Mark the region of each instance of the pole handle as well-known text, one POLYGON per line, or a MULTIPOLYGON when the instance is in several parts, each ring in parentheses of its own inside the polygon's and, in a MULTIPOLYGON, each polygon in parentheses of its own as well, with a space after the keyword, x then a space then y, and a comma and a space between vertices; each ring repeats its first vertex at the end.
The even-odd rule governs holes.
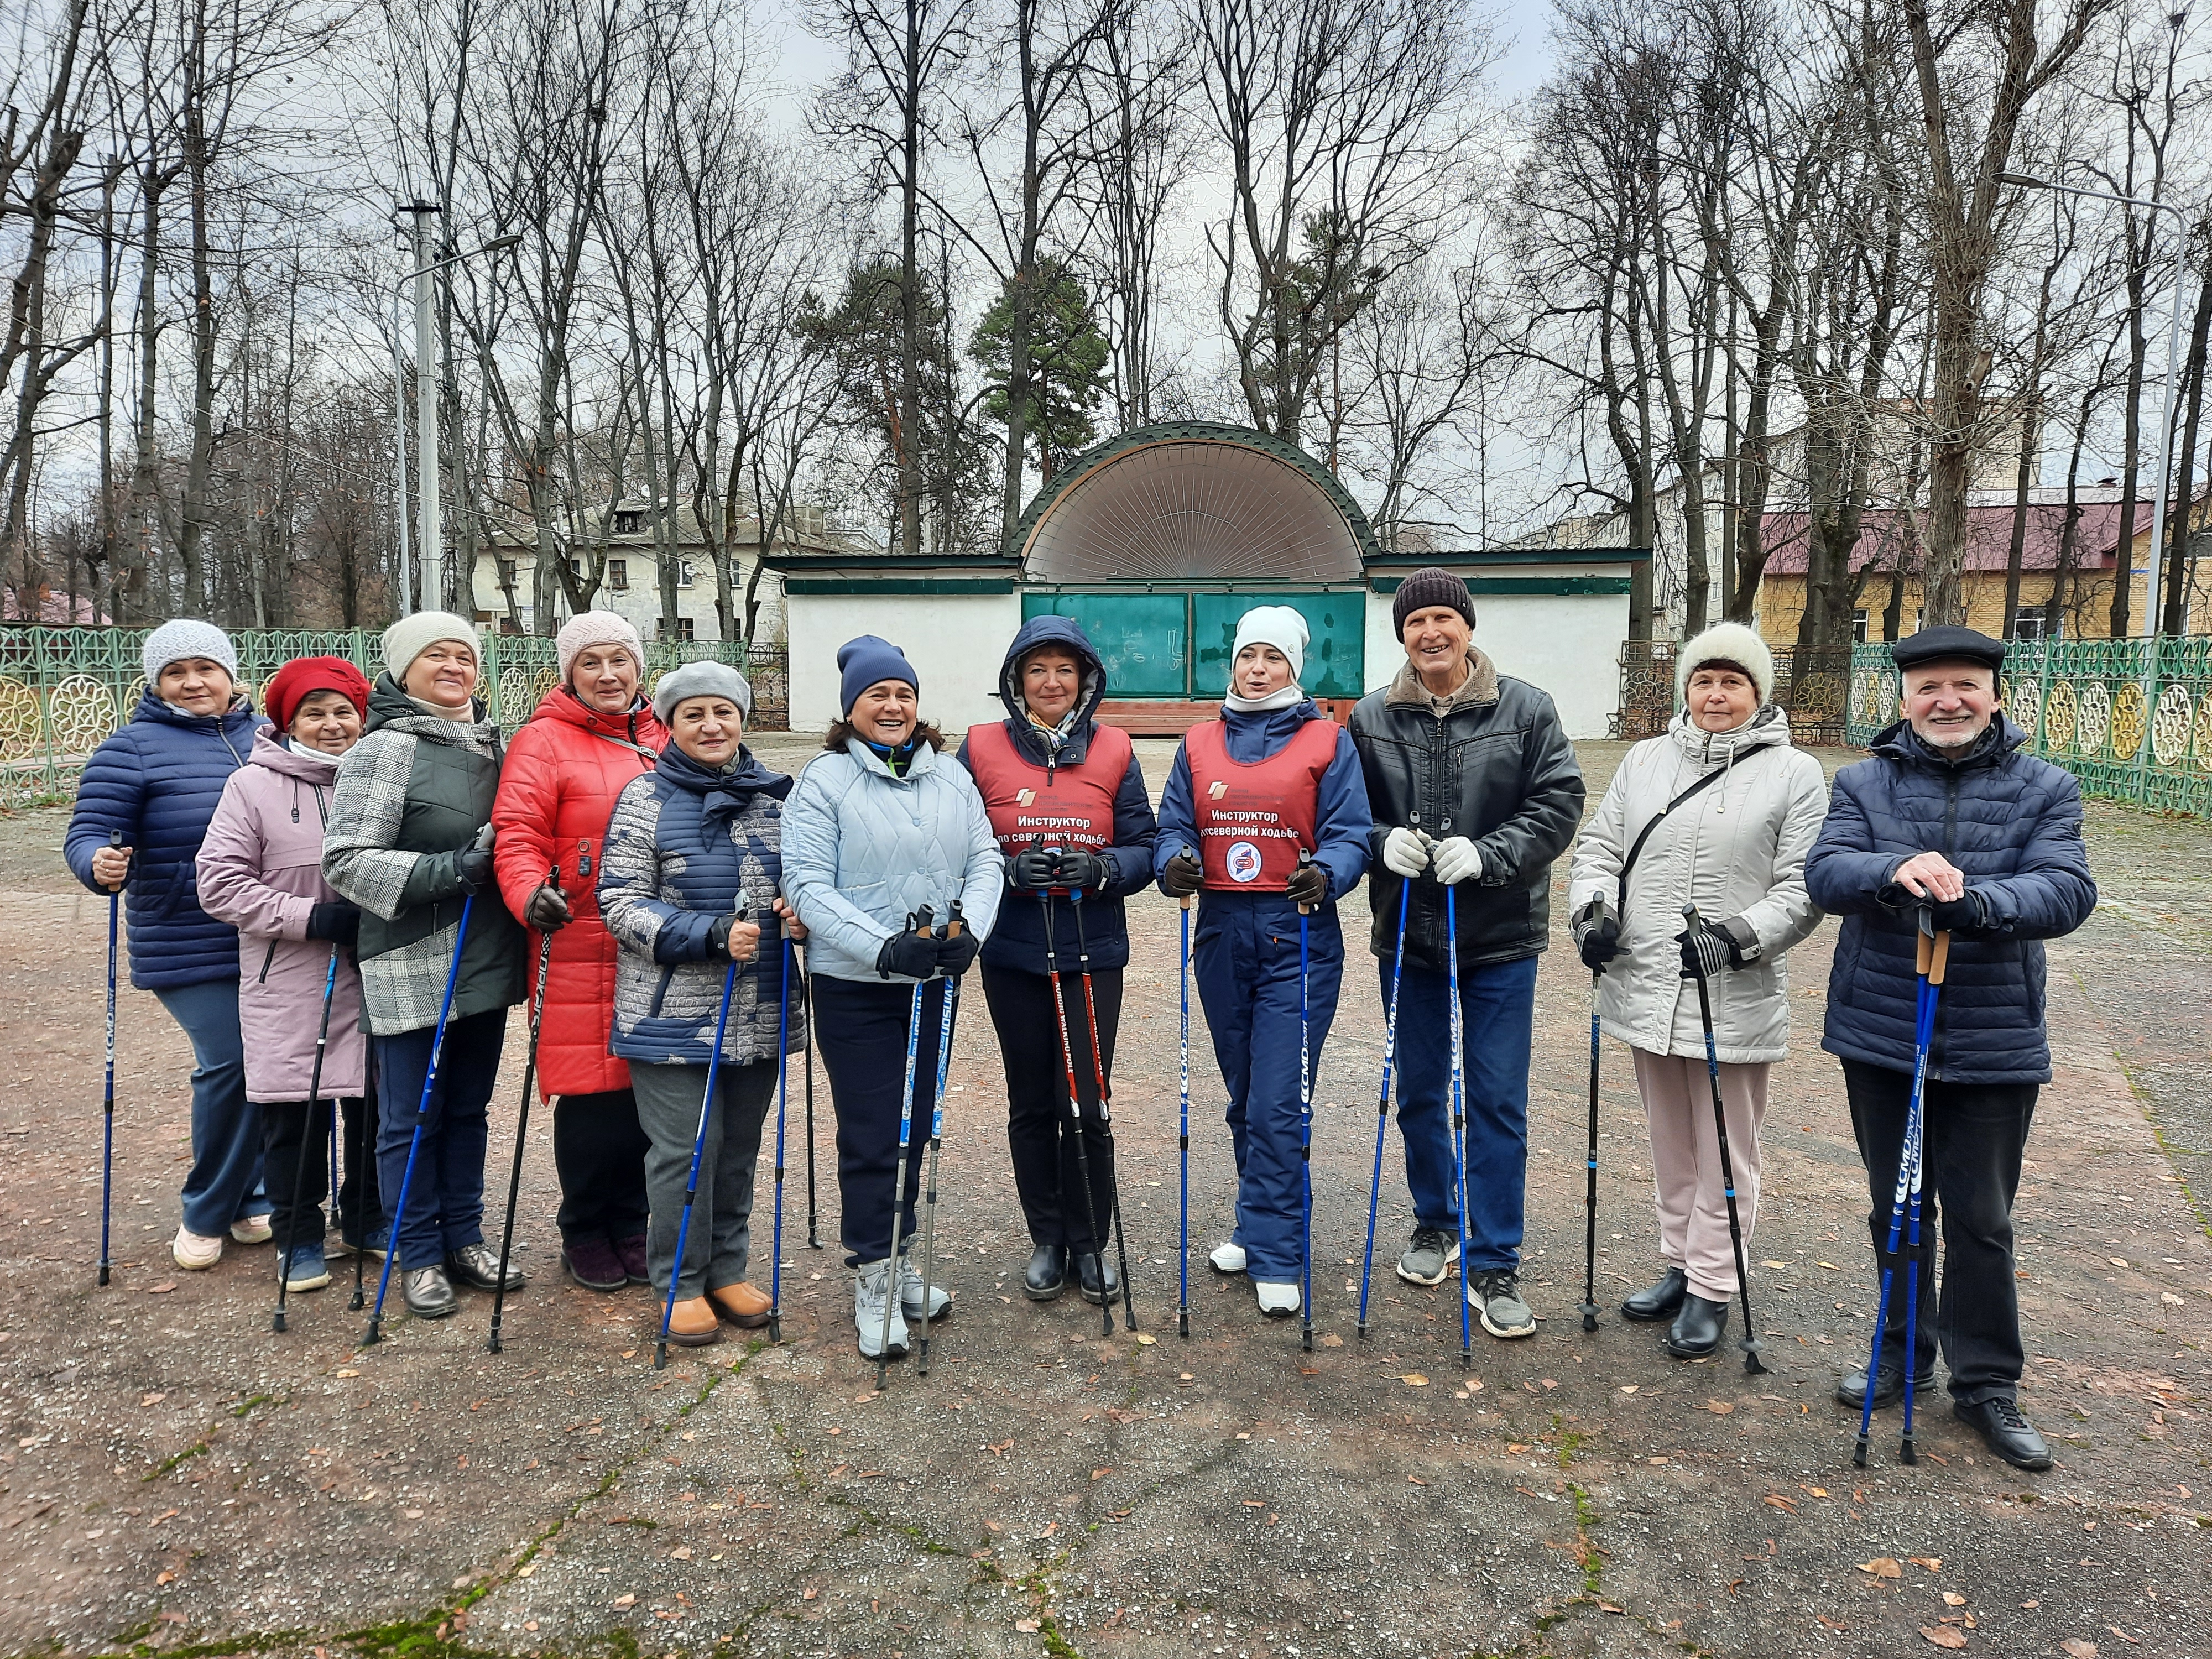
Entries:
POLYGON ((1929 950, 1929 960, 1927 973, 1930 985, 1941 986, 1944 981, 1952 934, 1946 930, 1936 933, 1929 950))

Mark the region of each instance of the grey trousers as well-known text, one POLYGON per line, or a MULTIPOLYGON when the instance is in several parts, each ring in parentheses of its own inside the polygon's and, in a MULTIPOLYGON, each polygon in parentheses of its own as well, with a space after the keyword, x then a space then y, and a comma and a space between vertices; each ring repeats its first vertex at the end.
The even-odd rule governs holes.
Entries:
MULTIPOLYGON (((763 1061, 740 1066, 724 1063, 716 1073, 716 1100, 708 1115, 677 1297, 686 1301, 746 1278, 754 1186, 764 1119, 775 1093, 775 1066, 763 1061)), ((644 1163, 649 1205, 648 1258, 656 1295, 666 1297, 708 1067, 702 1065, 632 1065, 631 1078, 640 1121, 651 1143, 644 1163)))

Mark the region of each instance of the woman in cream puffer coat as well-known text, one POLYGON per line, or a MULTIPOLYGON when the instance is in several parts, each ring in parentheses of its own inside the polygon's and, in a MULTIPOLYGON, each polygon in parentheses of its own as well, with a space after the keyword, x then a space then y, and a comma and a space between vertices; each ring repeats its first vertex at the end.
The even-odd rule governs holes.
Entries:
POLYGON ((1658 1283, 1624 1302, 1623 1316, 1640 1322, 1674 1319, 1665 1345, 1677 1358, 1699 1358, 1717 1349, 1737 1285, 1693 963, 1707 981, 1742 1231, 1747 1244, 1758 1212, 1759 1131, 1771 1063, 1786 1055, 1789 1028, 1784 952, 1813 933, 1822 915, 1806 894, 1803 864, 1826 814, 1826 786, 1819 762, 1792 746, 1784 711, 1771 703, 1772 655, 1753 629, 1725 623, 1685 645, 1677 659, 1678 686, 1686 704, 1667 732, 1630 750, 1580 840, 1570 870, 1570 907, 1578 952, 1598 975, 1597 1004, 1602 1031, 1630 1046, 1650 1129, 1661 1252, 1668 1266, 1658 1283), (1654 828, 1622 881, 1624 863, 1654 819, 1654 828), (1703 925, 1686 931, 1684 903, 1695 903, 1703 925))

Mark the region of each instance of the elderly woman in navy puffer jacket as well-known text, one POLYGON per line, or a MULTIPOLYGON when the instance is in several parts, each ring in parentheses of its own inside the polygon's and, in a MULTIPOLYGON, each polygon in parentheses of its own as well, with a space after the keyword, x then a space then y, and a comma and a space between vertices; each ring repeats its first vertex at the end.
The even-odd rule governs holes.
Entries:
POLYGON ((208 916, 198 902, 195 874, 201 842, 230 775, 246 763, 260 720, 236 685, 237 659, 228 636, 210 623, 179 618, 152 631, 141 653, 148 689, 125 727, 101 744, 86 762, 64 850, 72 872, 95 892, 125 890, 131 984, 153 993, 190 1038, 195 1056, 191 1123, 193 1161, 182 1190, 183 1217, 171 1249, 179 1267, 204 1270, 220 1260, 225 1232, 242 1243, 261 1243, 271 1237, 262 1182, 260 1113, 246 1099, 239 1013, 238 934, 234 927, 208 916))

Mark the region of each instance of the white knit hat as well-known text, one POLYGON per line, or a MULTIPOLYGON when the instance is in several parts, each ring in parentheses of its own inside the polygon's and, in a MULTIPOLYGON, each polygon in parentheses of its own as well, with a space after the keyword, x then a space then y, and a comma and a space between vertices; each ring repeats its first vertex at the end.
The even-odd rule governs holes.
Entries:
POLYGON ((1724 622, 1711 627, 1685 644, 1677 653, 1677 700, 1686 703, 1686 690, 1690 676, 1699 665, 1717 661, 1731 663, 1743 669, 1752 680, 1761 708, 1772 700, 1774 669, 1771 650, 1754 629, 1739 623, 1724 622))
POLYGON ((426 611, 405 616, 390 626, 382 635, 381 646, 385 668, 395 682, 402 682, 413 662, 433 644, 449 641, 466 645, 480 666, 483 660, 482 645, 474 625, 456 614, 436 611, 426 611))
POLYGON ((211 623, 193 618, 175 618, 153 629, 142 647, 142 663, 144 678, 149 685, 156 683, 162 670, 172 664, 188 658, 204 658, 222 665, 234 683, 240 673, 234 647, 222 630, 211 623))
POLYGON ((615 611, 594 610, 575 614, 562 626, 556 635, 556 648, 560 678, 565 684, 569 678, 574 659, 585 650, 596 646, 620 646, 628 649, 641 672, 645 662, 641 636, 634 624, 615 611))
POLYGON ((1274 647, 1291 665, 1293 681, 1302 679, 1304 654, 1310 635, 1304 617, 1292 606, 1261 605, 1247 611, 1238 622, 1231 653, 1232 673, 1234 660, 1248 644, 1262 643, 1274 647))

